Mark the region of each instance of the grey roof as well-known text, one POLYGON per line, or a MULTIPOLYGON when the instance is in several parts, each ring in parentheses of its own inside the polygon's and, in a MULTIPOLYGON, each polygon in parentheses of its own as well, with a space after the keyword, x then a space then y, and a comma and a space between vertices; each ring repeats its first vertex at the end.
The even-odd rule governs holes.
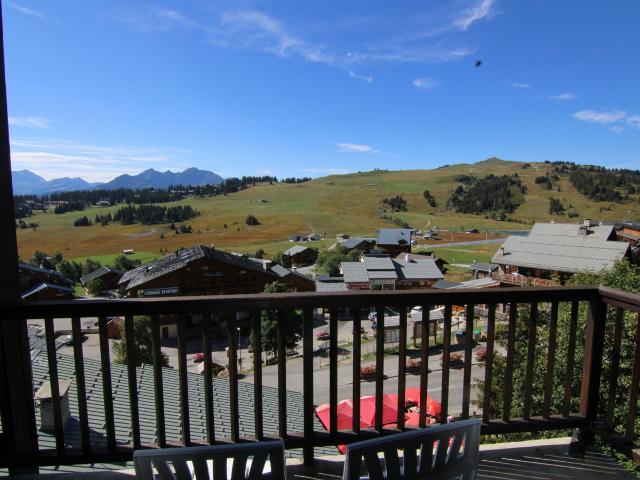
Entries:
POLYGON ((203 258, 209 258, 220 263, 224 263, 235 266, 239 268, 265 273, 262 265, 245 257, 240 255, 236 255, 202 245, 198 245, 190 248, 181 250, 127 272, 123 276, 118 283, 125 286, 125 288, 130 289, 143 284, 149 281, 163 276, 169 273, 183 268, 193 261, 203 258))
POLYGON ((29 271, 51 276, 56 278, 65 283, 72 285, 74 282, 59 272, 55 270, 46 269, 40 266, 28 263, 19 262, 19 270, 29 271))
POLYGON ((316 287, 316 291, 321 292, 327 292, 348 291, 347 284, 342 281, 325 281, 315 280, 316 287))
POLYGON ((364 255, 363 262, 342 262, 341 267, 344 277, 345 283, 364 283, 373 280, 391 279, 424 280, 442 279, 443 275, 436 263, 434 259, 424 259, 408 262, 392 259, 387 256, 368 256, 364 255))
POLYGON ((67 293, 75 293, 75 290, 73 288, 49 283, 43 282, 32 287, 22 292, 20 295, 23 300, 43 290, 47 289, 51 289, 56 290, 67 293))
POLYGON ((492 286, 496 286, 500 284, 500 282, 488 277, 483 278, 465 281, 460 283, 456 286, 450 288, 483 288, 492 286))
POLYGON ((441 271, 438 267, 435 260, 431 259, 422 259, 408 262, 397 260, 393 261, 398 268, 400 278, 403 278, 409 280, 434 279, 443 279, 444 277, 441 271))
POLYGON ((485 263, 477 262, 473 261, 475 262, 471 265, 470 269, 474 271, 480 271, 490 273, 497 269, 498 265, 490 263, 485 263))
POLYGON ((309 247, 296 245, 284 251, 283 255, 290 256, 292 256, 302 252, 306 250, 311 249, 309 247))
POLYGON ((597 237, 585 236, 563 236, 538 234, 530 237, 509 236, 492 258, 492 262, 502 265, 507 265, 573 273, 581 272, 598 273, 603 270, 612 268, 615 262, 624 258, 628 251, 630 245, 624 242, 608 241, 597 237))
POLYGON ((365 283, 369 282, 369 279, 365 265, 361 262, 341 262, 340 266, 344 279, 344 283, 365 283))
POLYGON ((113 270, 105 266, 104 266, 92 272, 87 274, 80 277, 80 282, 83 284, 99 278, 111 272, 113 272, 119 275, 122 275, 122 272, 115 270, 113 270))
MULTIPOLYGON (((580 227, 584 225, 583 223, 550 223, 538 222, 533 225, 528 237, 540 235, 549 235, 567 237, 579 237, 584 238, 585 236, 579 233, 580 227)), ((588 227, 587 233, 589 238, 598 238, 606 241, 611 235, 614 229, 614 225, 595 225, 588 227)))
POLYGON ((350 250, 355 248, 359 246, 365 242, 372 243, 376 242, 374 238, 357 237, 352 237, 354 238, 349 238, 341 242, 340 246, 350 250))
POLYGON ((279 264, 274 264, 270 269, 274 274, 278 275, 278 277, 282 278, 292 273, 291 271, 284 267, 279 264))
POLYGON ((377 241, 378 245, 389 245, 410 244, 412 234, 413 230, 409 229, 380 229, 378 232, 378 237, 377 241))
MULTIPOLYGON (((439 308, 430 310, 429 317, 429 321, 444 321, 444 307, 439 308)), ((415 323, 422 322, 422 310, 416 313, 412 312, 411 317, 415 323)))
MULTIPOLYGON (((106 437, 102 375, 99 360, 84 358, 84 369, 91 444, 95 447, 106 447, 106 437)), ((144 364, 136 369, 140 416, 140 434, 142 443, 157 443, 153 366, 144 364)), ((111 364, 111 375, 116 439, 118 444, 132 442, 127 370, 125 365, 111 364)), ((69 397, 71 417, 64 429, 64 439, 66 448, 81 448, 81 442, 74 360, 73 356, 57 353, 57 361, 60 380, 70 380, 69 397)), ((180 442, 181 431, 178 370, 164 367, 162 371, 163 391, 165 410, 166 434, 168 442, 180 442)), ((206 439, 206 413, 203 375, 187 373, 190 435, 193 441, 206 439)), ((231 437, 229 398, 229 383, 227 379, 213 378, 214 407, 213 411, 216 440, 231 437)), ((254 436, 254 387, 252 383, 238 382, 240 436, 254 436)), ((263 419, 265 436, 278 436, 278 400, 277 389, 273 387, 263 387, 263 419)), ((286 391, 287 428, 290 433, 302 432, 304 428, 303 397, 300 392, 286 391)), ((31 353, 33 369, 34 391, 49 379, 47 352, 33 346, 31 353)), ((55 449, 55 440, 53 434, 40 430, 40 404, 36 402, 36 419, 40 449, 55 449)), ((318 431, 325 430, 314 415, 314 429, 318 431)), ((330 446, 324 453, 336 452, 330 446)))
POLYGON ((382 270, 395 271, 395 267, 392 259, 388 256, 379 256, 363 255, 363 262, 368 272, 375 270, 382 270))
POLYGON ((452 282, 445 280, 439 280, 434 284, 433 283, 432 288, 437 289, 446 289, 456 287, 457 287, 461 284, 458 282, 452 282))

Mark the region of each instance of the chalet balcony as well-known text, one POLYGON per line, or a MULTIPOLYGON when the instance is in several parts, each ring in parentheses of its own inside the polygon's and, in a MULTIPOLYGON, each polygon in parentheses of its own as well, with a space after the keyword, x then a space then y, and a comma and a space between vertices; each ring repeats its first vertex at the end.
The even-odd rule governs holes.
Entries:
POLYGON ((486 478, 516 478, 524 472, 538 472, 543 479, 552 470, 571 478, 603 478, 608 474, 625 478, 619 464, 590 447, 595 440, 631 456, 638 428, 636 422, 640 373, 640 296, 594 286, 471 290, 433 290, 321 293, 301 293, 104 300, 82 300, 3 304, 2 348, 16 360, 0 366, 2 429, 0 440, 0 467, 17 473, 59 466, 129 463, 135 449, 283 439, 292 467, 338 472, 342 456, 336 446, 414 428, 474 417, 481 418, 484 442, 481 469, 486 478), (137 315, 151 318, 152 363, 135 365, 134 319, 137 315), (122 316, 128 356, 125 364, 114 364, 109 339, 109 319, 122 316), (276 322, 276 362, 263 363, 262 334, 266 311, 276 322), (373 395, 374 414, 369 425, 361 426, 361 402, 354 402, 350 418, 341 417, 340 401, 373 395), (161 329, 168 321, 177 325, 176 356, 170 367, 164 365, 161 329), (221 332, 228 347, 227 376, 214 376, 213 345, 219 345, 221 332), (569 439, 493 445, 497 435, 516 434, 502 440, 572 436, 571 449, 581 457, 568 456, 569 439), (288 358, 286 333, 291 322, 299 322, 301 334, 297 358, 288 358), (391 308, 399 316, 393 349, 386 348, 385 321, 391 308), (55 327, 61 320, 69 323, 74 345, 63 348, 55 327), (421 325, 428 324, 433 311, 442 311, 431 329, 421 328, 413 339, 416 306, 422 307, 421 325), (96 339, 97 358, 87 355, 81 338, 88 325, 96 339), (425 407, 408 413, 408 395, 419 396, 413 406, 437 401, 441 410, 433 416, 425 407), (203 374, 190 372, 192 353, 203 352, 203 374), (239 371, 238 326, 244 321, 243 370, 239 371), (318 404, 328 404, 328 420, 324 426, 315 411, 318 404), (369 335, 368 311, 376 311, 376 335, 369 335), (317 342, 318 327, 328 334, 325 345, 317 342), (364 366, 374 367, 369 378, 361 378, 364 366), (389 397, 394 401, 391 421, 387 410, 389 397))

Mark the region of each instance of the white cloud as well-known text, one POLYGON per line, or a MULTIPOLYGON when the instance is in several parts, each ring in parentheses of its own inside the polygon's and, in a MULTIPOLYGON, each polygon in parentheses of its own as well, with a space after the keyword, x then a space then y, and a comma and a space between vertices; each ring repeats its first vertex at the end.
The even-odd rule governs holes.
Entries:
POLYGON ((9 125, 12 126, 28 128, 37 128, 46 129, 51 128, 49 120, 45 118, 36 116, 20 117, 13 117, 9 116, 9 125))
POLYGON ((432 78, 430 77, 423 77, 415 79, 414 79, 412 83, 417 88, 427 90, 432 89, 439 85, 439 83, 432 78))
POLYGON ((156 9, 150 9, 140 14, 131 14, 123 16, 121 20, 130 25, 137 30, 141 32, 166 32, 177 29, 189 29, 197 26, 196 22, 176 10, 161 8, 156 9))
POLYGON ((627 116, 626 112, 618 110, 610 111, 581 110, 573 114, 576 119, 590 123, 605 124, 613 124, 623 119, 627 116))
POLYGON ((464 10, 459 17, 455 19, 453 23, 456 28, 466 31, 471 27, 471 25, 479 20, 486 18, 490 18, 495 0, 481 0, 475 5, 464 10))
POLYGON ((551 100, 558 101, 565 101, 572 100, 578 98, 578 95, 575 94, 570 92, 566 92, 561 94, 548 96, 547 98, 551 100))
POLYGON ((626 121, 627 125, 640 129, 640 115, 629 115, 631 116, 627 116, 626 121))
POLYGON ((50 21, 44 14, 37 10, 18 4, 11 2, 7 2, 6 5, 13 10, 18 12, 24 15, 30 16, 45 21, 50 21))
POLYGON ((337 148, 339 152, 350 153, 377 153, 380 152, 372 147, 372 146, 364 144, 344 143, 337 144, 337 148))
POLYGON ((86 180, 91 182, 100 181, 108 181, 119 175, 126 173, 134 174, 151 167, 159 169, 175 168, 189 151, 170 148, 138 148, 122 146, 111 146, 89 145, 63 140, 18 139, 11 140, 12 160, 13 169, 29 169, 47 179, 57 178, 68 175, 81 176, 86 180))
MULTIPOLYGON (((351 77, 369 83, 373 83, 373 77, 357 70, 379 64, 398 63, 427 63, 456 61, 473 54, 476 49, 464 46, 447 47, 439 43, 425 43, 424 38, 418 35, 381 39, 377 44, 355 45, 352 49, 325 45, 305 39, 288 29, 284 23, 266 13, 255 10, 222 9, 218 8, 212 15, 202 16, 208 20, 196 21, 174 10, 160 9, 151 10, 138 14, 132 14, 119 18, 141 32, 161 31, 166 32, 177 29, 193 28, 205 35, 208 42, 221 48, 248 49, 272 54, 284 59, 297 58, 307 62, 321 64, 341 70, 351 77)), ((449 23, 448 29, 456 28, 449 23)))
POLYGON ((518 88, 525 89, 529 88, 532 86, 528 83, 512 82, 510 83, 514 88, 518 88))

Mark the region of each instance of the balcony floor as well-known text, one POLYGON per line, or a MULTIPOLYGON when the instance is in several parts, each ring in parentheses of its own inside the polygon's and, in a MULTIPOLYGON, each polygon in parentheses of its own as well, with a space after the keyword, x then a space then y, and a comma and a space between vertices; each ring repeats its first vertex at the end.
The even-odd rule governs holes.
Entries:
MULTIPOLYGON (((568 454, 569 438, 559 438, 481 446, 481 458, 478 479, 506 480, 567 480, 578 479, 585 480, 618 479, 623 480, 637 478, 626 470, 615 459, 593 450, 587 451, 584 456, 573 456, 568 454)), ((23 480, 74 480, 78 479, 99 480, 126 480, 134 477, 134 472, 130 465, 118 467, 113 465, 97 465, 78 467, 64 467, 54 470, 41 469, 41 475, 25 475, 14 477, 23 480)), ((300 480, 336 480, 342 477, 343 457, 338 455, 318 457, 314 471, 305 471, 299 459, 287 459, 289 479, 300 480)))

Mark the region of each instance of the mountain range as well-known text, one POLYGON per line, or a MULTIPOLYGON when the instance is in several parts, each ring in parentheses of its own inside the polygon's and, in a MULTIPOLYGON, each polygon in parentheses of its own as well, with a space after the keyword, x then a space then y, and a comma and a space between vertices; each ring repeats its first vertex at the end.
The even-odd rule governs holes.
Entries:
POLYGON ((168 170, 163 172, 152 169, 148 169, 136 175, 123 174, 108 182, 97 182, 91 183, 79 177, 65 177, 54 179, 48 181, 36 174, 28 170, 12 171, 14 195, 36 194, 43 194, 57 192, 98 189, 106 189, 111 190, 121 188, 135 189, 152 188, 166 188, 172 185, 194 185, 217 184, 222 183, 224 179, 213 172, 194 168, 187 169, 182 172, 172 172, 168 170))

